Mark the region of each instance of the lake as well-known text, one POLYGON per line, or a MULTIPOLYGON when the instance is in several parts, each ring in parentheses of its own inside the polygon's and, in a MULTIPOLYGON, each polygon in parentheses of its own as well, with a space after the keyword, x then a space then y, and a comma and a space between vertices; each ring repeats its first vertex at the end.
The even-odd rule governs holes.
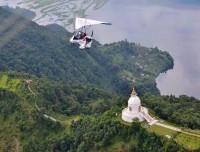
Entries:
POLYGON ((180 95, 185 94, 189 96, 193 96, 200 99, 200 19, 200 0, 164 0, 160 1, 156 0, 97 0, 66 0, 48 1, 14 0, 16 1, 1 0, 0 5, 8 5, 13 7, 17 6, 29 9, 35 12, 37 16, 34 19, 38 24, 45 25, 52 23, 56 23, 61 25, 70 31, 74 31, 72 29, 73 19, 77 16, 81 17, 85 16, 89 18, 105 21, 112 22, 113 26, 94 26, 95 31, 94 34, 95 39, 103 44, 127 39, 128 41, 138 43, 144 46, 151 47, 157 47, 163 51, 167 51, 171 54, 175 61, 174 69, 162 74, 156 79, 157 83, 157 86, 163 95, 168 95, 172 94, 177 96, 180 95))
POLYGON ((175 65, 173 70, 167 71, 167 73, 162 74, 156 79, 157 85, 162 95, 170 95, 170 94, 178 96, 184 94, 200 99, 200 1, 193 0, 189 1, 181 0, 171 0, 159 2, 155 0, 128 0, 124 1, 118 0, 110 0, 105 6, 98 10, 88 12, 88 17, 96 19, 108 21, 113 23, 112 27, 98 26, 95 27, 95 38, 102 43, 107 43, 126 39, 132 42, 139 43, 144 46, 151 47, 157 47, 163 51, 169 52, 175 60, 175 65))

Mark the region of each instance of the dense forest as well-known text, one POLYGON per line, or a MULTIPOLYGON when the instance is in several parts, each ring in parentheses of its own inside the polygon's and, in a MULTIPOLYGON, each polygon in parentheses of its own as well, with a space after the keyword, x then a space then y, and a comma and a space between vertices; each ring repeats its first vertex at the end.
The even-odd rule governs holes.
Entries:
POLYGON ((165 71, 168 69, 173 67, 173 60, 167 52, 163 52, 156 48, 151 48, 151 49, 144 47, 125 41, 104 45, 99 44, 98 42, 94 41, 92 49, 82 51, 78 49, 78 46, 73 46, 68 43, 71 34, 61 27, 57 25, 41 26, 22 17, 13 14, 1 8, 0 11, 0 25, 2 23, 0 37, 1 42, 0 51, 0 71, 6 71, 11 70, 33 74, 39 77, 45 76, 51 80, 59 81, 76 84, 90 84, 124 93, 130 90, 130 85, 132 81, 134 81, 139 93, 149 92, 158 94, 159 92, 156 86, 155 79, 160 73, 165 71))
POLYGON ((88 115, 93 114, 101 114, 107 110, 111 108, 109 107, 116 104, 116 100, 114 100, 117 94, 108 90, 106 91, 103 89, 98 88, 90 85, 86 85, 68 84, 64 85, 60 83, 54 82, 48 82, 47 80, 43 79, 42 80, 38 81, 37 80, 32 83, 32 87, 34 91, 37 95, 35 95, 35 100, 40 101, 38 104, 39 107, 43 107, 43 109, 54 112, 66 115, 71 115, 84 114, 88 115))
POLYGON ((156 115, 162 118, 178 125, 194 129, 200 128, 199 115, 199 100, 192 97, 182 96, 178 98, 173 96, 160 96, 159 91, 156 86, 155 78, 161 73, 173 68, 173 60, 169 53, 161 51, 157 48, 148 48, 132 43, 125 41, 102 45, 95 40, 92 48, 87 50, 79 50, 78 46, 73 46, 67 42, 72 34, 63 28, 57 25, 41 26, 21 16, 11 13, 15 10, 8 10, 0 7, 0 125, 0 151, 13 151, 38 152, 51 151, 55 152, 96 151, 141 151, 179 152, 189 151, 174 141, 147 131, 137 120, 128 125, 123 124, 120 119, 121 110, 125 107, 134 83, 137 92, 145 106, 155 111, 156 115), (31 79, 30 83, 26 82, 31 79))
POLYGON ((0 149, 3 151, 14 151, 16 146, 15 141, 20 142, 21 150, 30 152, 57 151, 64 152, 69 151, 73 152, 77 151, 113 151, 117 143, 119 150, 126 151, 185 151, 178 144, 173 141, 169 141, 165 138, 152 133, 148 133, 137 121, 134 121, 131 127, 123 124, 117 119, 115 113, 121 111, 121 106, 124 102, 124 97, 113 98, 117 96, 110 92, 106 92, 102 90, 80 85, 64 85, 56 83, 50 83, 45 78, 39 79, 26 73, 22 74, 14 72, 10 72, 6 73, 2 73, 0 78, 5 80, 7 85, 1 86, 0 93, 1 96, 0 101, 1 112, 0 121, 2 125, 0 127, 0 139, 1 144, 0 149), (33 95, 28 89, 28 85, 24 80, 31 79, 34 81, 30 84, 35 93, 33 95), (44 117, 44 113, 50 115, 59 120, 53 121, 50 119, 44 117), (35 99, 37 102, 38 106, 41 106, 39 111, 35 106, 35 99), (79 104, 79 108, 72 108, 77 104, 79 104), (79 117, 73 118, 74 113, 79 117), (62 101, 66 101, 61 107, 62 101), (73 104, 67 103, 67 101, 73 102, 73 104), (58 104, 56 108, 52 105, 58 104), (66 119, 61 119, 64 115, 66 119), (39 84, 45 84, 45 87, 39 84), (108 150, 109 147, 113 150, 108 150), (63 92, 58 90, 64 90, 63 92), (54 110, 54 108, 59 110, 54 110))
POLYGON ((180 126, 193 129, 200 129, 200 112, 199 114, 200 108, 200 102, 199 100, 194 98, 195 97, 189 97, 185 95, 182 95, 178 97, 172 96, 153 96, 149 94, 144 96, 143 101, 149 108, 153 109, 158 116, 163 119, 179 125, 180 126))

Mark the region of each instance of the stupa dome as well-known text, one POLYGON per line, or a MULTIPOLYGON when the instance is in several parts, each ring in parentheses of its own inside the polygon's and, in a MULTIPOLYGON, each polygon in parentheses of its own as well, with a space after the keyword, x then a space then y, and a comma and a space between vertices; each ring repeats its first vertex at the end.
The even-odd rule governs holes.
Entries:
POLYGON ((140 98, 137 96, 137 92, 136 94, 134 87, 133 90, 131 94, 131 96, 128 101, 128 104, 133 105, 141 105, 141 101, 140 98))
POLYGON ((139 97, 138 97, 136 92, 135 91, 133 87, 133 90, 131 94, 131 96, 128 101, 128 107, 124 109, 123 108, 122 115, 122 119, 127 122, 133 122, 133 119, 138 118, 140 122, 144 121, 144 119, 141 114, 140 109, 141 111, 141 101, 139 97))
POLYGON ((128 104, 133 105, 134 104, 136 104, 139 105, 137 104, 141 105, 141 101, 139 97, 134 95, 133 97, 133 95, 129 98, 128 103, 128 104))
POLYGON ((126 107, 126 108, 122 110, 122 117, 121 115, 122 120, 126 121, 127 122, 133 122, 133 119, 137 118, 140 122, 144 121, 145 120, 151 125, 157 121, 148 114, 148 109, 144 107, 141 106, 141 101, 134 89, 133 87, 133 90, 131 94, 131 96, 128 101, 128 107, 126 107))

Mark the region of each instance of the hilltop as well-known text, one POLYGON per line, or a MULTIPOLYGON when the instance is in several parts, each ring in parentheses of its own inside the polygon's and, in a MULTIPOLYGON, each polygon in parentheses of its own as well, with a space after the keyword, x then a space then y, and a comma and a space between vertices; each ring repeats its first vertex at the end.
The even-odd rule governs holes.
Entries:
MULTIPOLYGON (((48 80, 44 78, 38 78, 35 76, 25 73, 11 72, 0 73, 0 123, 2 124, 0 127, 0 150, 3 151, 49 151, 120 151, 136 151, 140 150, 149 151, 170 151, 174 152, 179 151, 187 151, 183 146, 191 150, 199 148, 199 138, 191 136, 187 136, 181 133, 177 133, 161 127, 153 126, 148 129, 144 129, 145 123, 141 124, 136 121, 131 124, 127 124, 120 119, 120 116, 115 115, 121 113, 122 107, 126 106, 128 98, 123 96, 119 96, 115 93, 108 90, 102 89, 88 85, 63 84, 58 82, 48 80), (171 140, 167 140, 164 135, 169 134, 175 138, 171 140)), ((156 97, 148 96, 144 96, 142 102, 144 99, 144 104, 155 104, 156 100, 156 97)), ((176 98, 176 104, 183 102, 176 98)), ((188 117, 188 113, 184 113, 184 117, 188 117)), ((184 108, 179 108, 180 111, 185 109, 184 108)), ((196 103, 197 109, 199 104, 196 103)), ((177 110, 170 109, 175 112, 177 110)), ((197 123, 191 122, 190 123, 196 124, 197 123)))
POLYGON ((173 141, 168 141, 163 137, 158 136, 153 133, 149 133, 144 129, 140 125, 138 122, 134 122, 131 127, 121 124, 115 115, 115 113, 121 111, 120 105, 125 102, 123 98, 116 98, 116 96, 109 92, 89 86, 73 85, 66 85, 50 82, 44 79, 40 79, 25 73, 8 72, 0 74, 0 104, 1 110, 0 121, 2 125, 0 127, 0 150, 3 151, 51 151, 101 151, 126 150, 124 151, 134 150, 138 150, 142 147, 143 150, 150 150, 161 151, 173 148, 177 150, 183 149, 173 141), (29 85, 26 80, 31 80, 33 81, 29 85), (28 84, 33 92, 33 93, 28 89, 28 84))
MULTIPOLYGON (((194 128, 199 127, 199 122, 189 121, 189 114, 194 110, 193 120, 198 120, 198 113, 199 101, 193 98, 185 97, 176 98, 174 97, 161 97, 156 86, 155 78, 161 73, 173 68, 173 60, 169 53, 161 51, 157 48, 149 48, 125 41, 122 41, 103 45, 95 40, 92 48, 88 50, 80 50, 77 46, 73 46, 68 43, 71 34, 59 25, 40 26, 31 21, 0 8, 0 98, 0 136, 0 151, 71 151, 165 151, 187 151, 180 143, 174 142, 177 140, 167 140, 166 138, 147 131, 143 126, 136 121, 131 124, 125 124, 120 119, 121 110, 126 106, 133 82, 139 95, 141 95, 143 103, 154 110, 156 115, 164 119, 169 116, 168 120, 180 125, 185 123, 185 127, 189 127, 194 128), (196 105, 187 111, 179 105, 183 104, 188 107, 191 101, 196 105), (184 109, 184 116, 186 119, 181 119, 181 114, 184 109), (176 101, 176 108, 171 108, 174 104, 172 103, 176 101), (174 119, 174 115, 179 115, 178 119, 174 119), (176 113, 176 109, 179 108, 178 113, 176 113)), ((194 137, 194 149, 199 148, 198 140, 194 137)), ((183 139, 181 143, 187 143, 183 139)), ((175 138, 184 138, 178 136, 175 138)), ((177 134, 173 132, 172 135, 177 134)))

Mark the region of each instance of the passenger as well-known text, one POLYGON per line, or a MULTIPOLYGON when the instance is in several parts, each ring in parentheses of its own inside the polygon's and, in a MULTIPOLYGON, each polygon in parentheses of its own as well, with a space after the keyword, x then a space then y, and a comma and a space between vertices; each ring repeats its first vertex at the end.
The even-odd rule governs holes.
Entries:
POLYGON ((74 39, 77 40, 81 39, 81 32, 79 31, 74 34, 74 39))
POLYGON ((81 39, 85 39, 86 33, 82 32, 81 37, 81 39))

